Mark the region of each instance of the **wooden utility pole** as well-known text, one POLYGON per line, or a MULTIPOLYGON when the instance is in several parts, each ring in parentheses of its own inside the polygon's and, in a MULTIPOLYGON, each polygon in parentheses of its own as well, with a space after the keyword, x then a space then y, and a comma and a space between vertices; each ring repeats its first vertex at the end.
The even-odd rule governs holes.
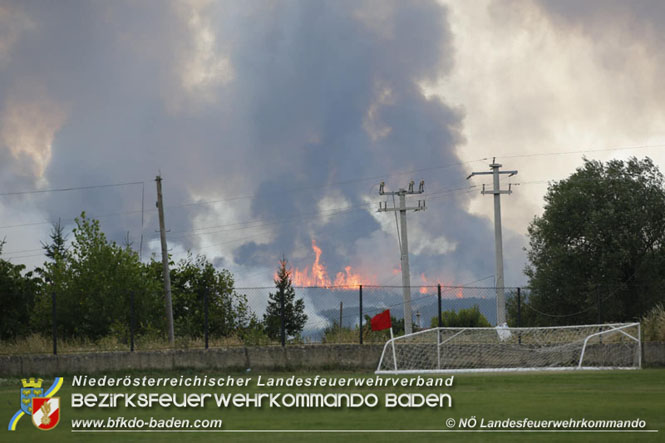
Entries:
POLYGON ((163 206, 162 190, 161 183, 162 179, 160 175, 155 178, 157 189, 157 205, 159 217, 160 233, 164 282, 165 294, 165 307, 167 323, 169 342, 172 346, 174 343, 174 330, 172 306, 171 287, 169 267, 169 262, 167 245, 164 213, 163 206))

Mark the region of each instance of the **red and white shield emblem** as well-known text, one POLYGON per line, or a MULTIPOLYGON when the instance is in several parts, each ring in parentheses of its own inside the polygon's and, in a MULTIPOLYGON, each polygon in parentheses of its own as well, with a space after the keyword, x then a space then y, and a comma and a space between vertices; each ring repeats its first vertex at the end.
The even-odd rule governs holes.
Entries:
POLYGON ((50 398, 42 397, 34 397, 32 400, 32 419, 33 423, 38 429, 45 430, 51 430, 58 424, 60 417, 60 397, 54 397, 50 398))

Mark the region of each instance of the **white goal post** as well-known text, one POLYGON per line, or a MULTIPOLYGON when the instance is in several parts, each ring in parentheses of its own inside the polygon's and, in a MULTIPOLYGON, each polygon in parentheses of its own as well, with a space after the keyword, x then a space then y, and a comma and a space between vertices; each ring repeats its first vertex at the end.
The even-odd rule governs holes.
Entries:
POLYGON ((496 327, 478 328, 433 328, 393 338, 386 342, 376 371, 379 374, 478 372, 606 369, 637 369, 641 367, 640 323, 616 323, 611 324, 523 328, 496 327))

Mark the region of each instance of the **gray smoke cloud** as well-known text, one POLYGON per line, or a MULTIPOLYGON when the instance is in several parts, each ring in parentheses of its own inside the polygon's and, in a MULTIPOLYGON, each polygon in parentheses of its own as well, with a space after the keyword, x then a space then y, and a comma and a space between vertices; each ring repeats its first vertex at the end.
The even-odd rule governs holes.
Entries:
MULTIPOLYGON (((176 258, 186 249, 207 254, 216 264, 234 269, 238 282, 268 282, 282 254, 300 266, 312 261, 311 240, 316 239, 332 277, 348 265, 379 283, 400 284, 393 271, 400 264, 393 214, 375 214, 379 199, 377 184, 383 177, 389 189, 405 186, 411 178, 426 181, 428 211, 409 215, 413 283, 421 284, 420 274, 449 283, 463 283, 494 274, 494 241, 489 220, 468 214, 469 193, 446 190, 469 186, 464 178, 470 169, 486 169, 486 162, 460 165, 456 150, 463 140, 463 112, 438 98, 425 96, 420 85, 447 75, 454 65, 454 48, 447 8, 434 1, 376 1, 124 2, 5 2, 0 9, 0 30, 0 146, 0 185, 11 190, 144 180, 146 184, 145 251, 157 251, 154 177, 159 169, 163 173, 169 241, 176 258), (184 205, 213 199, 215 203, 184 205)), ((118 188, 15 197, 2 203, 1 214, 4 220, 69 219, 84 210, 93 215, 123 214, 102 217, 103 230, 119 242, 128 230, 136 246, 140 233, 141 186, 134 185, 118 188)), ((507 283, 522 283, 523 239, 507 230, 504 235, 507 283)), ((10 249, 39 247, 36 240, 48 231, 44 226, 36 230, 31 243, 26 239, 10 249)))

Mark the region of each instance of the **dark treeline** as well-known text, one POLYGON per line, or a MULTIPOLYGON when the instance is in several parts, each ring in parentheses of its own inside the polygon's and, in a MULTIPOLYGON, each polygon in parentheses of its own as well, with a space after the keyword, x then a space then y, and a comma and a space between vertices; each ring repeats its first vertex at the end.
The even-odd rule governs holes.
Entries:
MULTIPOLYGON (((161 337, 165 330, 165 310, 161 261, 154 259, 143 264, 130 244, 122 245, 108 241, 97 220, 89 219, 84 213, 76 219, 76 227, 67 235, 59 223, 53 226, 49 243, 43 245, 46 257, 45 264, 27 273, 24 265, 16 265, 0 258, 0 340, 14 339, 35 333, 49 335, 52 327, 52 295, 56 296, 58 336, 64 338, 74 337, 95 340, 111 335, 124 342, 128 340, 131 321, 131 296, 134 298, 135 331, 137 335, 161 337)), ((203 334, 204 295, 207 294, 209 302, 209 333, 213 336, 225 336, 263 333, 262 323, 249 310, 246 296, 235 291, 233 276, 228 270, 218 270, 203 256, 190 256, 171 265, 171 278, 175 332, 177 336, 198 337, 203 334)))

